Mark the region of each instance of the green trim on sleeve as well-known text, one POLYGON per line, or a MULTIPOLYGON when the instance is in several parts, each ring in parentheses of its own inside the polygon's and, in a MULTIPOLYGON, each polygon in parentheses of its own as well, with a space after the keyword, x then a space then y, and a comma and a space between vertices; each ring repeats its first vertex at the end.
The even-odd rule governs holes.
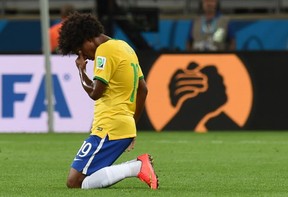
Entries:
POLYGON ((100 77, 94 76, 93 80, 97 80, 96 79, 101 81, 107 85, 108 83, 106 80, 100 77))
POLYGON ((139 79, 139 80, 144 79, 144 76, 140 76, 139 79))

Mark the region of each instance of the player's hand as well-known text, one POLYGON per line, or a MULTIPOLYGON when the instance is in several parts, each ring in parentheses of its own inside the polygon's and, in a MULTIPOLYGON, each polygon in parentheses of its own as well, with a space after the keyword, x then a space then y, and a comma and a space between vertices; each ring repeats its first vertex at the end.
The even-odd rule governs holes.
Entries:
POLYGON ((129 152, 134 149, 135 144, 136 140, 136 136, 135 139, 134 137, 131 143, 126 150, 128 152, 129 152))
POLYGON ((86 69, 87 61, 85 59, 83 54, 81 50, 78 52, 78 56, 76 60, 75 61, 77 68, 80 69, 84 70, 86 69))

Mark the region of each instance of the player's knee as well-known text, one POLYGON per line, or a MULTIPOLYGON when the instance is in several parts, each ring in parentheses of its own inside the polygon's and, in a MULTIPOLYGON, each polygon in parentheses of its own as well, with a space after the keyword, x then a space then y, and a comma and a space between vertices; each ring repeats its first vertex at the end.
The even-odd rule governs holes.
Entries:
POLYGON ((72 168, 71 168, 68 176, 66 184, 68 188, 81 188, 82 182, 84 180, 85 176, 80 172, 79 172, 76 170, 72 168))
POLYGON ((81 188, 81 182, 78 180, 72 178, 68 178, 66 184, 67 187, 70 188, 81 188))

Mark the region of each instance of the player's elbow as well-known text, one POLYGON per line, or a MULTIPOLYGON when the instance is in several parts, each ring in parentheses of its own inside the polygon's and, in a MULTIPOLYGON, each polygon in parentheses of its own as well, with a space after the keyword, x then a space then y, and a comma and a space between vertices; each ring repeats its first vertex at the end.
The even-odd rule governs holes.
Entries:
POLYGON ((146 97, 148 93, 148 89, 145 81, 144 80, 140 80, 139 83, 138 90, 138 94, 139 92, 142 96, 146 97))
POLYGON ((148 90, 147 86, 146 86, 142 88, 142 93, 145 97, 146 98, 148 94, 148 90))
POLYGON ((96 101, 98 98, 96 96, 89 94, 89 96, 92 100, 96 101))
POLYGON ((89 94, 89 97, 93 100, 95 101, 99 99, 101 96, 97 94, 93 94, 93 92, 89 94))
POLYGON ((94 90, 89 93, 88 94, 91 99, 95 101, 101 97, 102 93, 101 94, 94 89, 92 89, 94 90))

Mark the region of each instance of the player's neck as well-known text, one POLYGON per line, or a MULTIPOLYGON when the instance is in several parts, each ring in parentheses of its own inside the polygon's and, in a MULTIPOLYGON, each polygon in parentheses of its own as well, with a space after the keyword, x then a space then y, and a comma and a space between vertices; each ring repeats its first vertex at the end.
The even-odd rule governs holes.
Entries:
POLYGON ((103 43, 111 39, 112 38, 104 34, 102 34, 97 38, 99 38, 99 42, 102 43, 103 43))

